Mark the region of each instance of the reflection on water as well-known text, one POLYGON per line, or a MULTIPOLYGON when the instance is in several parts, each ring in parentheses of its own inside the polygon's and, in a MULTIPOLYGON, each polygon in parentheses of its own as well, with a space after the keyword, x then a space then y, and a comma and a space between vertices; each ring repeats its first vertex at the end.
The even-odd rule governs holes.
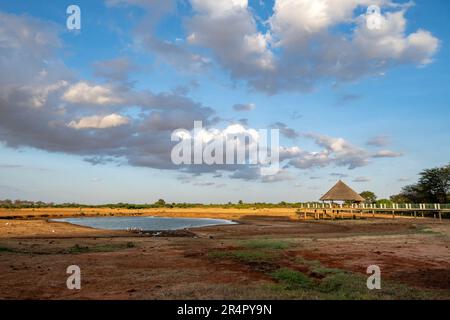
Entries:
POLYGON ((156 231, 175 230, 216 225, 236 224, 228 220, 216 219, 182 218, 145 217, 95 217, 93 218, 72 218, 54 219, 51 221, 62 222, 66 222, 77 225, 90 227, 99 229, 116 230, 139 229, 147 231, 156 231))

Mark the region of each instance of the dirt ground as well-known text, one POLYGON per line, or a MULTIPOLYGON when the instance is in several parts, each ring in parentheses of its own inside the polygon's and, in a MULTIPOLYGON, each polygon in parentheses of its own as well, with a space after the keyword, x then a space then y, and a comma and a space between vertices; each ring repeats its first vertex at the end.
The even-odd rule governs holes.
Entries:
MULTIPOLYGON (((303 266, 298 261, 312 261, 326 268, 337 268, 367 277, 366 268, 370 265, 379 265, 382 271, 382 279, 400 284, 408 290, 430 292, 432 299, 450 299, 450 222, 423 219, 318 221, 299 221, 281 213, 277 215, 255 216, 236 212, 239 224, 192 229, 189 233, 162 237, 134 234, 128 232, 102 231, 39 219, 18 220, 0 219, 0 299, 273 299, 291 297, 286 292, 272 289, 278 282, 270 276, 272 269, 285 268, 302 271, 303 266), (246 241, 262 240, 287 241, 290 246, 278 252, 276 258, 269 263, 258 263, 227 258, 226 253, 238 249, 246 241), (77 265, 81 268, 82 290, 69 290, 66 286, 67 277, 66 270, 69 265, 77 265), (214 253, 219 258, 211 258, 214 253)), ((294 298, 316 298, 298 293, 294 298)), ((409 298, 405 295, 392 298, 409 298)))

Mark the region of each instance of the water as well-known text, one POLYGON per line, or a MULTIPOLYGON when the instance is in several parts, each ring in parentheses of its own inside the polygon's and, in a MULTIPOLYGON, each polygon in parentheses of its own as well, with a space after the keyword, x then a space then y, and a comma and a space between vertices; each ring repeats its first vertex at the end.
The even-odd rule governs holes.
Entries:
POLYGON ((147 231, 158 231, 175 230, 208 226, 221 225, 236 224, 233 222, 228 220, 218 219, 182 218, 145 217, 96 217, 92 218, 70 218, 54 219, 51 221, 61 222, 65 222, 81 226, 85 226, 99 229, 114 230, 141 229, 147 231))

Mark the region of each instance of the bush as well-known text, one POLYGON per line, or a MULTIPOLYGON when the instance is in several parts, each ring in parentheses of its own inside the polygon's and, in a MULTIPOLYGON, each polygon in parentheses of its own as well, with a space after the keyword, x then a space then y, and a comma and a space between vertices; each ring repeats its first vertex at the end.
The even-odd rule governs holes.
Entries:
POLYGON ((286 289, 295 290, 300 288, 305 289, 311 288, 314 283, 309 277, 302 273, 288 268, 281 268, 271 273, 271 276, 276 280, 280 282, 286 286, 286 289))

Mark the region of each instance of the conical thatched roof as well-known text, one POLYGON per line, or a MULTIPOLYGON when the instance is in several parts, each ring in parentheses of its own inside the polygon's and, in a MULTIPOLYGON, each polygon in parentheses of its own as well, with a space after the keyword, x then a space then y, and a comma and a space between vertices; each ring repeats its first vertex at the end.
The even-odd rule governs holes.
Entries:
POLYGON ((352 189, 343 182, 339 180, 336 185, 329 190, 325 195, 320 198, 321 201, 346 201, 363 202, 366 200, 362 197, 352 189))

